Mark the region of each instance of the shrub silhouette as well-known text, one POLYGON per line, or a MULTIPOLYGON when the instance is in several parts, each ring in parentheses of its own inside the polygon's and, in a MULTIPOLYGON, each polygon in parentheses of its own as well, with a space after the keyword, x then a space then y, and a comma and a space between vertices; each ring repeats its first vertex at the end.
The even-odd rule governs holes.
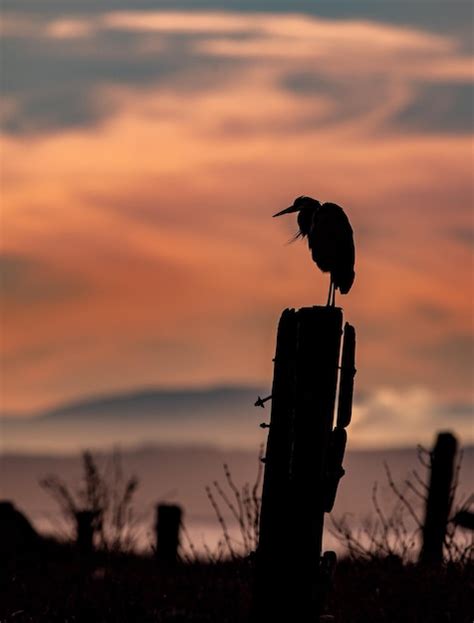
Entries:
MULTIPOLYGON (((402 483, 395 483, 389 467, 385 462, 386 479, 392 495, 393 505, 390 513, 383 512, 378 497, 378 484, 374 483, 372 491, 372 503, 375 515, 366 520, 361 528, 356 529, 350 525, 347 515, 337 518, 331 515, 332 527, 331 533, 346 546, 349 556, 353 559, 372 560, 386 557, 397 558, 406 563, 413 562, 420 541, 423 528, 423 515, 428 493, 428 486, 417 470, 413 470, 410 476, 402 483)), ((445 561, 463 563, 470 561, 474 548, 472 532, 464 532, 457 528, 456 518, 460 512, 466 512, 472 501, 472 496, 463 500, 457 495, 462 456, 462 451, 456 461, 454 477, 450 493, 450 506, 453 510, 447 522, 443 551, 445 561)), ((418 445, 418 463, 430 472, 431 466, 431 452, 418 445)))
POLYGON ((56 475, 49 475, 40 480, 40 484, 57 502, 63 515, 69 523, 73 524, 77 531, 79 518, 86 513, 90 513, 92 530, 95 536, 96 545, 102 549, 116 551, 128 551, 132 549, 135 541, 134 532, 135 521, 132 501, 138 485, 138 479, 134 476, 125 476, 123 472, 121 457, 118 452, 114 451, 102 470, 99 467, 97 460, 90 451, 84 451, 82 455, 82 476, 79 484, 72 488, 56 475))

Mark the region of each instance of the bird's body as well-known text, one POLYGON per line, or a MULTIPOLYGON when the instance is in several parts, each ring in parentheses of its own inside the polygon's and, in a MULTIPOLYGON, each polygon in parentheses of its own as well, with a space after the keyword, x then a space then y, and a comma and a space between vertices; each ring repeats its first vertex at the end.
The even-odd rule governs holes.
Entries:
POLYGON ((313 260, 322 271, 330 273, 330 283, 328 303, 334 305, 335 289, 339 289, 342 294, 347 294, 352 286, 355 276, 354 268, 355 258, 355 251, 353 237, 353 231, 348 218, 341 207, 333 203, 322 203, 309 197, 303 196, 297 198, 292 206, 273 216, 294 212, 298 212, 297 218, 299 230, 295 238, 307 238, 313 260))

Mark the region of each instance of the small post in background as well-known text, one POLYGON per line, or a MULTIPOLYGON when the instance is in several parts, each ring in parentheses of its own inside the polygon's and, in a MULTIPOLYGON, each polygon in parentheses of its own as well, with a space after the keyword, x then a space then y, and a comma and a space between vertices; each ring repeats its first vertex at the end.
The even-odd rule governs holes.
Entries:
POLYGON ((431 470, 428 494, 425 511, 425 518, 423 528, 423 542, 420 554, 420 562, 433 564, 440 564, 443 560, 443 545, 445 540, 446 530, 452 503, 453 483, 456 456, 458 445, 456 437, 451 432, 442 432, 438 434, 435 446, 431 454, 431 470))
POLYGON ((82 510, 75 513, 76 527, 76 544, 80 554, 85 557, 91 555, 94 550, 94 535, 96 531, 96 524, 98 515, 97 511, 89 510, 82 510))
POLYGON ((180 506, 167 504, 157 504, 156 527, 156 557, 159 562, 165 565, 174 565, 178 560, 178 551, 180 544, 180 534, 182 518, 182 510, 180 506))

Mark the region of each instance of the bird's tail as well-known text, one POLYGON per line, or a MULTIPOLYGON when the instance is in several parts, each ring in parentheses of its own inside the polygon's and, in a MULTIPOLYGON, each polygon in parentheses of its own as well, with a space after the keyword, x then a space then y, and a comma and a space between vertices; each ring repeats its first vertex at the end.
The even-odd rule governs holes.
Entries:
POLYGON ((347 294, 351 288, 353 284, 355 277, 355 273, 353 270, 343 275, 338 275, 338 279, 337 284, 341 294, 347 294))

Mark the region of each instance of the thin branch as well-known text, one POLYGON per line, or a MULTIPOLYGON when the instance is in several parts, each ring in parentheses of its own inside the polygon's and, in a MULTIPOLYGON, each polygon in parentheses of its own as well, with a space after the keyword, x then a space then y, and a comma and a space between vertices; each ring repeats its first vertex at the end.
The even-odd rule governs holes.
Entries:
POLYGON ((390 470, 386 462, 384 462, 384 466, 386 473, 389 485, 392 490, 408 511, 414 520, 418 528, 422 528, 422 524, 415 511, 410 503, 403 494, 398 488, 393 480, 390 470))

